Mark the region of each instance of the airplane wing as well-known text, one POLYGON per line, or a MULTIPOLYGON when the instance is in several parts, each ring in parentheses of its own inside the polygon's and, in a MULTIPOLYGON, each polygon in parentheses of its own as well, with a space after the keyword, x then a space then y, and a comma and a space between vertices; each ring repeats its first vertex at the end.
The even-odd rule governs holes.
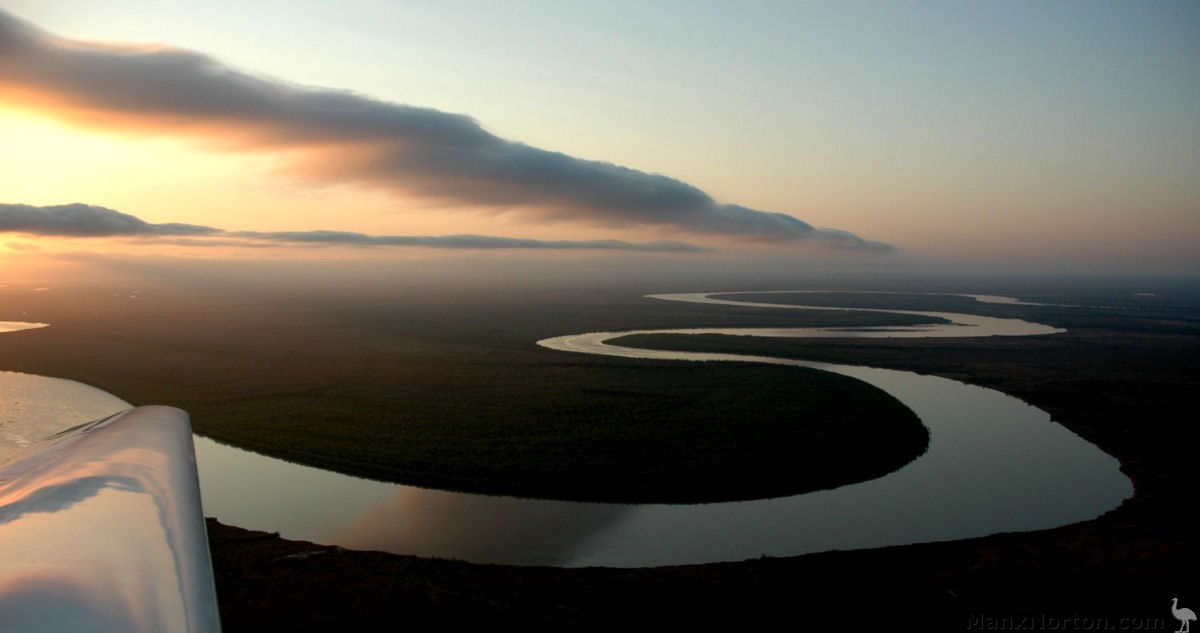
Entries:
POLYGON ((0 416, 0 441, 7 432, 11 451, 0 453, 0 632, 15 633, 28 631, 87 632, 95 631, 208 633, 221 630, 199 490, 190 424, 186 412, 167 407, 139 407, 30 440, 14 432, 0 416))

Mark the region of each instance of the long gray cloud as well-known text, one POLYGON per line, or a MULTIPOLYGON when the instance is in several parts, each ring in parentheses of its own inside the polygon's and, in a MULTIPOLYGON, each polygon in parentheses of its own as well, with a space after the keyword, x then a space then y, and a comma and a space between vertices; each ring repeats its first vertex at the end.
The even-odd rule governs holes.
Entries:
POLYGON ((21 204, 0 204, 0 231, 25 233, 50 236, 95 237, 122 236, 192 236, 217 234, 220 230, 209 227, 187 224, 150 224, 134 216, 103 207, 75 203, 42 207, 21 204))
POLYGON ((441 236, 374 236, 353 232, 319 231, 254 232, 242 231, 228 233, 232 236, 279 242, 376 246, 403 246, 445 248, 495 249, 550 249, 627 250, 671 252, 697 252, 709 250, 695 245, 676 241, 659 241, 639 243, 611 239, 597 240, 546 240, 465 234, 441 236))
POLYGON ((348 92, 298 86, 241 72, 202 54, 178 49, 103 45, 57 38, 0 10, 0 88, 50 113, 89 124, 159 133, 202 134, 238 146, 309 150, 312 157, 295 168, 306 177, 327 181, 351 181, 468 205, 515 213, 537 221, 583 221, 605 226, 671 228, 697 234, 723 235, 762 240, 814 242, 845 249, 892 250, 887 244, 863 240, 849 232, 817 228, 789 215, 718 203, 701 189, 673 178, 536 148, 497 137, 466 116, 377 100, 348 92))
POLYGON ((30 205, 0 203, 0 232, 11 232, 45 236, 96 237, 204 238, 190 241, 172 240, 172 244, 198 246, 213 245, 246 245, 281 244, 369 246, 380 247, 416 247, 458 249, 614 250, 668 252, 696 252, 708 250, 688 243, 673 241, 638 243, 616 240, 545 240, 477 235, 419 236, 372 235, 352 232, 326 230, 265 232, 243 231, 228 231, 212 227, 177 223, 153 224, 128 214, 104 207, 77 203, 39 207, 30 205))

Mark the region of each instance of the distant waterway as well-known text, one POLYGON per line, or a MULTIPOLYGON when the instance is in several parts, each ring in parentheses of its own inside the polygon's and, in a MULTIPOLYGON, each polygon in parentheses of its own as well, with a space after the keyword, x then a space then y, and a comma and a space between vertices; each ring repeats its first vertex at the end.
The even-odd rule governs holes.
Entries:
MULTIPOLYGON (((913 462, 881 478, 833 489, 774 499, 690 505, 583 503, 469 494, 376 482, 293 464, 195 438, 205 513, 233 525, 278 532, 285 537, 361 549, 499 563, 572 566, 645 566, 722 561, 966 538, 1001 532, 1043 529, 1094 518, 1132 495, 1132 486, 1115 459, 1051 420, 1047 413, 1003 393, 938 377, 900 371, 765 357, 624 348, 609 341, 633 333, 713 333, 777 337, 855 337, 859 338, 1050 335, 1063 330, 1025 321, 952 313, 876 310, 938 317, 947 323, 879 329, 809 328, 705 328, 588 333, 542 340, 538 345, 567 352, 699 362, 716 360, 771 363, 821 369, 861 379, 890 393, 915 412, 930 431, 930 450, 913 462)), ((790 309, 815 309, 791 304, 745 303, 711 294, 654 295, 655 299, 790 309)), ((94 390, 103 407, 118 406, 108 394, 94 390)), ((36 398, 54 398, 52 387, 42 386, 36 398)), ((0 385, 12 375, 0 372, 0 385)))
POLYGON ((0 333, 10 332, 45 327, 49 324, 43 323, 22 322, 14 321, 0 321, 0 333))

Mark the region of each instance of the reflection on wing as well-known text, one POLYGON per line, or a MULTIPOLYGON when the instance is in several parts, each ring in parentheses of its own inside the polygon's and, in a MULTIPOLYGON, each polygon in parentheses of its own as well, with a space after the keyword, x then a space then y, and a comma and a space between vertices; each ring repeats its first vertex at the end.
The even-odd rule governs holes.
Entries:
POLYGON ((198 632, 219 631, 219 622, 189 421, 185 412, 167 407, 140 407, 34 441, 0 464, 0 631, 70 631, 198 632))

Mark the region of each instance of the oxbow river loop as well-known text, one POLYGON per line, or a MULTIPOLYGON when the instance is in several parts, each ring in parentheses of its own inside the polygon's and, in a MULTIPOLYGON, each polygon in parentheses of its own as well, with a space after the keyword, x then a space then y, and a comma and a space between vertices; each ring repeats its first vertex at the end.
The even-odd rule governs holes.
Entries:
MULTIPOLYGON (((930 431, 930 450, 913 462, 883 477, 834 489, 775 499, 690 505, 581 503, 468 494, 369 481, 278 460, 195 438, 205 513, 237 526, 278 532, 284 537, 357 548, 498 563, 573 566, 601 565, 630 567, 709 562, 965 538, 1001 532, 1042 529, 1090 519, 1118 505, 1133 493, 1116 460, 1051 420, 1047 413, 1003 393, 938 377, 893 370, 757 356, 691 353, 620 347, 606 342, 633 333, 717 333, 772 337, 851 337, 862 338, 1050 335, 1063 330, 1025 321, 954 313, 875 310, 944 318, 949 323, 884 329, 768 328, 645 330, 577 334, 538 341, 543 347, 569 352, 671 360, 763 362, 821 369, 863 380, 891 394, 915 412, 930 431)), ((655 299, 786 309, 847 309, 786 304, 740 302, 711 293, 654 295, 655 299)), ((1014 299, 981 296, 978 301, 1014 303, 1014 299)))

